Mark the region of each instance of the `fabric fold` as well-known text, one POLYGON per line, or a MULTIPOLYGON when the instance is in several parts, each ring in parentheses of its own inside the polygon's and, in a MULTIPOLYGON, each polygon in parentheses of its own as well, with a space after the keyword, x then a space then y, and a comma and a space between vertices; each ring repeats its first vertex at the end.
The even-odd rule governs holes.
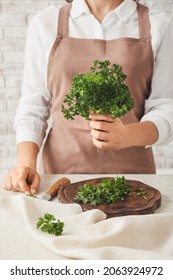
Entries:
POLYGON ((45 201, 19 195, 0 199, 1 210, 0 213, 1 233, 0 244, 1 249, 0 258, 4 257, 14 259, 18 241, 23 245, 23 256, 32 256, 31 259, 45 259, 49 258, 60 259, 79 259, 83 260, 102 259, 117 259, 121 260, 142 259, 173 259, 173 213, 158 213, 145 215, 116 217, 107 219, 105 214, 101 211, 96 209, 83 212, 81 208, 78 204, 63 204, 45 201), (56 219, 59 219, 65 223, 63 235, 59 236, 50 235, 35 228, 39 217, 43 216, 46 212, 55 215, 56 219), (12 239, 17 243, 12 246, 8 247, 8 238, 12 239), (10 219, 10 223, 6 221, 10 219))

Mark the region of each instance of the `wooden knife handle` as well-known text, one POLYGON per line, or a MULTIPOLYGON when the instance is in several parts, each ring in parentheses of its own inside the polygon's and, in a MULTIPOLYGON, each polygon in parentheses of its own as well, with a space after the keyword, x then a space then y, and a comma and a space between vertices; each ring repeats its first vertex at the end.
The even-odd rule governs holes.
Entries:
POLYGON ((58 191, 60 187, 71 183, 71 182, 68 178, 64 177, 59 179, 52 185, 51 186, 46 192, 47 195, 48 193, 51 197, 51 198, 55 197, 58 193, 58 191))

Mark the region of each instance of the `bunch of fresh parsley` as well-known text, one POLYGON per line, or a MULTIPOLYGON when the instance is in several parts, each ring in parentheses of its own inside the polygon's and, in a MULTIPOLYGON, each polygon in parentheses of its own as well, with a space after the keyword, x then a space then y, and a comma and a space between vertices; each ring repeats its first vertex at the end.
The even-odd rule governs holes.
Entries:
POLYGON ((124 200, 125 196, 130 195, 131 195, 131 187, 128 185, 124 176, 120 177, 119 178, 118 176, 113 179, 103 178, 100 184, 97 186, 90 184, 85 184, 79 188, 78 192, 74 199, 78 201, 79 202, 85 203, 89 203, 92 205, 102 204, 106 204, 118 201, 119 200, 124 200))
POLYGON ((128 88, 125 83, 126 75, 122 72, 122 67, 116 64, 111 64, 109 60, 102 61, 98 60, 95 60, 89 72, 82 74, 75 75, 72 80, 72 86, 70 90, 65 97, 64 102, 62 105, 62 111, 66 119, 74 119, 75 115, 79 115, 88 120, 91 112, 95 112, 98 114, 110 114, 113 118, 120 117, 124 115, 134 107, 134 101, 131 96, 128 88))
POLYGON ((39 229, 50 234, 57 235, 55 236, 60 236, 62 234, 64 226, 64 223, 59 220, 56 220, 54 215, 47 213, 45 213, 44 216, 39 218, 37 223, 36 225, 37 229, 39 229))

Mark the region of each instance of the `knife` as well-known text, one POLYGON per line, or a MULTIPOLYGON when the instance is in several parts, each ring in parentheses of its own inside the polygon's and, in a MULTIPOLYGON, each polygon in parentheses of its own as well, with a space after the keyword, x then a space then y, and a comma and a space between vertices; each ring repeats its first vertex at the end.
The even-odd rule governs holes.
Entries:
POLYGON ((41 199, 49 201, 50 200, 58 194, 58 191, 60 187, 71 183, 71 182, 68 178, 64 177, 59 179, 54 183, 53 183, 43 195, 39 195, 39 199, 40 197, 41 199))

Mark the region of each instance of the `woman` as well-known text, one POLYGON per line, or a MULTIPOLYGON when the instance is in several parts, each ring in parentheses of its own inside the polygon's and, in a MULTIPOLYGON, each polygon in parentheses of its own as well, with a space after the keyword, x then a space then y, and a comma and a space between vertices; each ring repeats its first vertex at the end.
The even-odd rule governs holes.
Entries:
POLYGON ((117 174, 136 173, 155 173, 155 165, 151 145, 156 144, 166 144, 172 139, 173 129, 172 121, 173 117, 173 87, 171 83, 173 64, 172 46, 173 42, 173 25, 170 18, 149 14, 147 8, 136 3, 132 0, 75 0, 70 4, 66 5, 58 14, 56 8, 52 6, 44 10, 37 15, 31 24, 26 45, 26 54, 24 78, 22 89, 22 95, 15 119, 15 126, 17 137, 18 161, 17 167, 10 171, 5 181, 5 189, 14 190, 36 194, 39 187, 40 177, 36 169, 37 155, 44 139, 51 108, 52 124, 43 149, 43 167, 45 173, 113 173, 117 174), (135 108, 125 116, 114 120, 109 115, 99 115, 92 113, 90 123, 79 117, 72 121, 65 120, 61 111, 61 106, 65 95, 71 87, 72 78, 75 74, 87 72, 95 59, 107 59, 122 66, 127 76, 127 84, 135 101, 135 108))

